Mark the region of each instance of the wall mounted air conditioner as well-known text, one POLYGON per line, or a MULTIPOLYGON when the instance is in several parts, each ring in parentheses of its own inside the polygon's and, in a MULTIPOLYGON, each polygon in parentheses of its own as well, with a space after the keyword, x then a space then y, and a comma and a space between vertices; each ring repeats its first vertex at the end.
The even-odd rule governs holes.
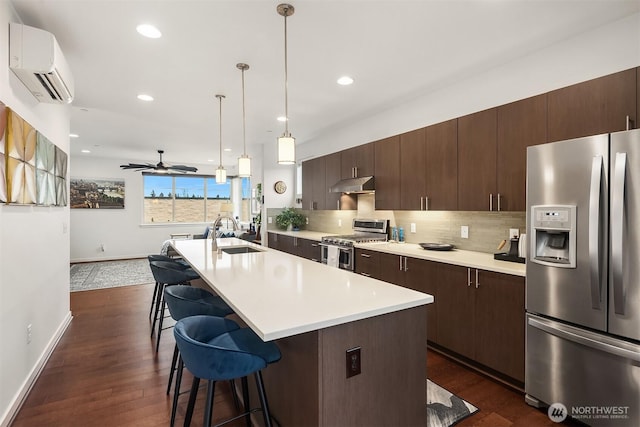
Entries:
POLYGON ((53 103, 69 103, 73 100, 74 92, 74 81, 71 72, 54 35, 46 31, 17 23, 9 23, 9 66, 14 73, 40 102, 53 103))

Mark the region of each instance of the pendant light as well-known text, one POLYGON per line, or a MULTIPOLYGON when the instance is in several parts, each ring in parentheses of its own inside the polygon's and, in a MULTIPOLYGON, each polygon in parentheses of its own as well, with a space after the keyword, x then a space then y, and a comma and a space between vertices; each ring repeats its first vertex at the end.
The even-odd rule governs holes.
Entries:
POLYGON ((244 63, 239 63, 235 66, 242 72, 242 103, 243 125, 243 153, 238 159, 238 177, 251 177, 251 160, 246 151, 246 125, 245 102, 245 89, 244 72, 249 69, 249 65, 244 63))
POLYGON ((226 183, 226 171, 223 166, 222 153, 222 99, 226 97, 223 95, 217 94, 215 95, 219 100, 219 134, 220 148, 219 146, 220 154, 220 162, 218 167, 215 173, 216 179, 216 183, 221 184, 226 183))
POLYGON ((289 121, 288 108, 288 81, 287 58, 287 17, 293 15, 295 10, 293 6, 289 4, 281 4, 277 6, 277 10, 280 15, 284 17, 284 60, 285 82, 285 131, 282 136, 278 138, 278 164, 295 164, 295 138, 292 137, 289 131, 288 125, 289 121))

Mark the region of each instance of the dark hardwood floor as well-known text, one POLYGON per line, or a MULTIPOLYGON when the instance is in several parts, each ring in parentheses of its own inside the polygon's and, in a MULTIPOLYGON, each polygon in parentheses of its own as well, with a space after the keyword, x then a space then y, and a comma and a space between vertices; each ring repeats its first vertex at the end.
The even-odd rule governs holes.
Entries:
MULTIPOLYGON (((154 285, 140 285, 71 293, 71 307, 74 318, 13 422, 12 426, 169 426, 171 397, 165 395, 174 342, 172 330, 163 331, 159 353, 155 354, 155 338, 149 339, 150 325, 147 315, 154 285)), ((463 427, 474 426, 498 427, 507 426, 553 426, 545 412, 533 409, 524 403, 523 395, 467 368, 437 353, 430 351, 427 358, 428 373, 432 380, 480 408, 479 412, 456 425, 463 427)), ((214 419, 218 421, 236 414, 228 384, 221 382, 216 391, 214 419)), ((202 388, 196 408, 193 425, 202 425, 202 399, 207 392, 202 388)), ((188 394, 181 396, 176 425, 182 425, 188 394)), ((192 378, 185 372, 182 390, 188 390, 192 378)))

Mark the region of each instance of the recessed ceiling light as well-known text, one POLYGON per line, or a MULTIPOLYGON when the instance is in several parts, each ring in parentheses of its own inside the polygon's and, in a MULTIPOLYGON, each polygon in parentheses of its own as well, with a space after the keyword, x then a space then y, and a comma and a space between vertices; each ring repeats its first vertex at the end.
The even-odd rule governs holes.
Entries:
POLYGON ((77 134, 72 133, 68 135, 70 136, 68 137, 73 138, 77 138, 80 136, 77 134))
POLYGON ((81 150, 82 153, 89 153, 92 151, 85 149, 81 150))
POLYGON ((149 102, 154 100, 155 99, 151 96, 146 94, 140 94, 136 97, 140 100, 149 102))
POLYGON ((149 38, 160 38, 162 35, 160 31, 154 26, 149 24, 141 24, 136 27, 137 32, 142 35, 149 38))
POLYGON ((341 76, 337 81, 338 84, 341 85, 350 85, 354 82, 353 78, 352 78, 348 76, 341 76))
POLYGON ((288 119, 284 116, 280 116, 276 119, 281 122, 286 122, 287 120, 288 119))

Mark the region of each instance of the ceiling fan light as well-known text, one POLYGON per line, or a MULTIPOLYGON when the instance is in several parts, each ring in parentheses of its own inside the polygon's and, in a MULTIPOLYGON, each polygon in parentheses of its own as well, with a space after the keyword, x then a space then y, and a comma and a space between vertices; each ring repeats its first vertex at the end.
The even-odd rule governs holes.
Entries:
POLYGON ((216 178, 216 183, 221 184, 227 183, 226 182, 227 178, 226 171, 222 165, 217 168, 215 174, 216 178))
POLYGON ((251 160, 249 156, 245 154, 238 158, 238 176, 241 177, 250 177, 251 175, 251 160))
POLYGON ((295 164, 295 138, 290 136, 284 135, 278 138, 278 163, 286 165, 295 164))

